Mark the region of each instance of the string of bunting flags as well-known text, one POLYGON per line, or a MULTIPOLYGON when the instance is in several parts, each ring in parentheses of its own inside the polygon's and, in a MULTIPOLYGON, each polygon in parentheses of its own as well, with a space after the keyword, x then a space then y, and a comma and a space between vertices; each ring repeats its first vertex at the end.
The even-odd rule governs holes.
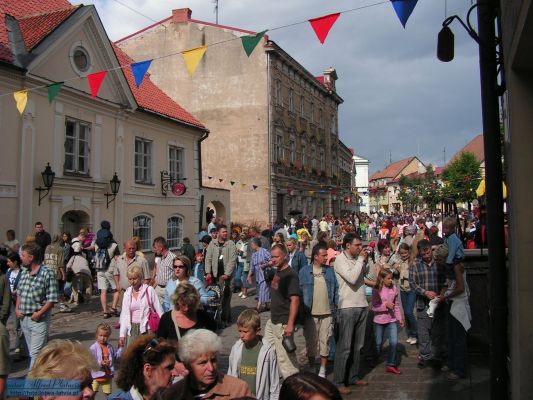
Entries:
MULTIPOLYGON (((286 186, 279 189, 287 191, 287 194, 291 196, 298 194, 306 194, 313 195, 317 193, 330 193, 334 195, 352 195, 351 186, 344 186, 321 184, 309 184, 298 188, 286 186)), ((218 180, 219 183, 229 182, 230 187, 235 187, 236 184, 240 184, 241 188, 245 188, 249 186, 251 191, 263 190, 267 191, 271 190, 269 186, 262 186, 255 184, 250 184, 232 180, 228 180, 224 178, 218 178, 211 176, 207 176, 208 181, 214 181, 218 180)))
POLYGON ((12 93, 19 113, 23 113, 27 104, 29 91, 46 88, 48 93, 48 100, 50 104, 58 94, 66 82, 81 79, 87 79, 92 98, 96 98, 107 74, 112 71, 129 67, 134 77, 136 87, 140 87, 151 64, 155 60, 181 54, 184 60, 188 73, 192 77, 201 60, 209 47, 225 43, 229 41, 240 39, 246 54, 249 58, 260 41, 267 32, 281 29, 291 26, 302 24, 308 22, 320 43, 324 44, 331 29, 342 14, 360 10, 391 2, 397 16, 404 28, 418 1, 419 0, 386 0, 375 3, 290 24, 261 31, 254 35, 248 35, 233 39, 226 40, 174 53, 164 55, 151 59, 124 65, 118 67, 89 74, 85 77, 77 77, 67 80, 6 93, 0 94, 0 97, 8 95, 12 93))

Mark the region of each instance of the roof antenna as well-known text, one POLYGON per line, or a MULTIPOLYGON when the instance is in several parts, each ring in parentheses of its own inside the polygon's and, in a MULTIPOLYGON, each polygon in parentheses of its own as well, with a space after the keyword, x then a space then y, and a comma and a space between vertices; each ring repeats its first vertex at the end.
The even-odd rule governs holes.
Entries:
POLYGON ((217 0, 212 0, 214 4, 214 12, 216 16, 216 23, 218 26, 218 13, 219 7, 218 5, 219 1, 217 0))
POLYGON ((392 164, 392 153, 390 149, 389 152, 389 164, 392 164))

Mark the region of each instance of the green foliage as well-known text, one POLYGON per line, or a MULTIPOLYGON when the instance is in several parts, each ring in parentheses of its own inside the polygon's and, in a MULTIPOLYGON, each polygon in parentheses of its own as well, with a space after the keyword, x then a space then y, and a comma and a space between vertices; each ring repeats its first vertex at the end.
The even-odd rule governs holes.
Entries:
POLYGON ((400 189, 398 197, 402 202, 403 206, 406 211, 414 211, 425 204, 431 209, 434 209, 441 199, 441 193, 437 178, 436 177, 432 165, 428 165, 424 174, 415 174, 409 177, 404 176, 402 175, 399 180, 399 185, 400 189))
POLYGON ((445 185, 443 193, 444 197, 451 198, 456 201, 469 202, 475 199, 476 195, 475 191, 477 188, 481 179, 480 164, 473 153, 468 152, 464 152, 444 170, 442 175, 445 185))

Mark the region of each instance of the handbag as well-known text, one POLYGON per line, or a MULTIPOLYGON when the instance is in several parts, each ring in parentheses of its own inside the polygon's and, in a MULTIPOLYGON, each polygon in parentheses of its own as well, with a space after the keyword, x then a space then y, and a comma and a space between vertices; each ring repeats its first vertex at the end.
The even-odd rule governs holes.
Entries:
POLYGON ((149 308, 148 321, 148 326, 150 330, 154 333, 157 332, 158 327, 160 322, 160 317, 153 307, 151 302, 150 301, 149 289, 147 289, 147 299, 149 308))

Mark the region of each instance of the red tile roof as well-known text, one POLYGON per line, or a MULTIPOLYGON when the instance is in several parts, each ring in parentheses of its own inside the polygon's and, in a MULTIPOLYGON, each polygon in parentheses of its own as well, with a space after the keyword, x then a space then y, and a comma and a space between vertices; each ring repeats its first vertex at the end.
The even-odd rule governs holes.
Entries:
MULTIPOLYGON (((146 76, 138 89, 136 85, 134 77, 129 66, 122 69, 139 107, 195 126, 201 128, 205 129, 204 125, 169 97, 146 76)), ((117 46, 113 44, 114 51, 121 66, 126 66, 131 64, 135 61, 117 46)))
POLYGON ((24 41, 27 50, 30 51, 42 40, 48 35, 75 10, 80 6, 70 6, 67 8, 19 18, 19 25, 24 41))
POLYGON ((398 176, 405 167, 414 159, 417 157, 410 157, 405 159, 389 164, 383 171, 378 171, 371 176, 369 180, 383 179, 386 178, 393 179, 398 176))
POLYGON ((484 161, 484 151, 483 136, 484 135, 480 134, 475 137, 451 158, 447 165, 448 165, 454 161, 464 152, 469 152, 473 153, 477 160, 481 163, 484 161))
MULTIPOLYGON (((10 15, 18 19, 38 14, 48 13, 59 10, 65 10, 74 7, 66 0, 0 0, 0 60, 11 62, 13 61, 13 55, 9 44, 7 28, 5 22, 6 15, 10 15)), ((28 37, 32 43, 38 38, 41 40, 54 29, 62 20, 55 19, 56 25, 52 26, 48 24, 40 29, 37 30, 35 39, 31 33, 32 32, 28 32, 28 37)))

